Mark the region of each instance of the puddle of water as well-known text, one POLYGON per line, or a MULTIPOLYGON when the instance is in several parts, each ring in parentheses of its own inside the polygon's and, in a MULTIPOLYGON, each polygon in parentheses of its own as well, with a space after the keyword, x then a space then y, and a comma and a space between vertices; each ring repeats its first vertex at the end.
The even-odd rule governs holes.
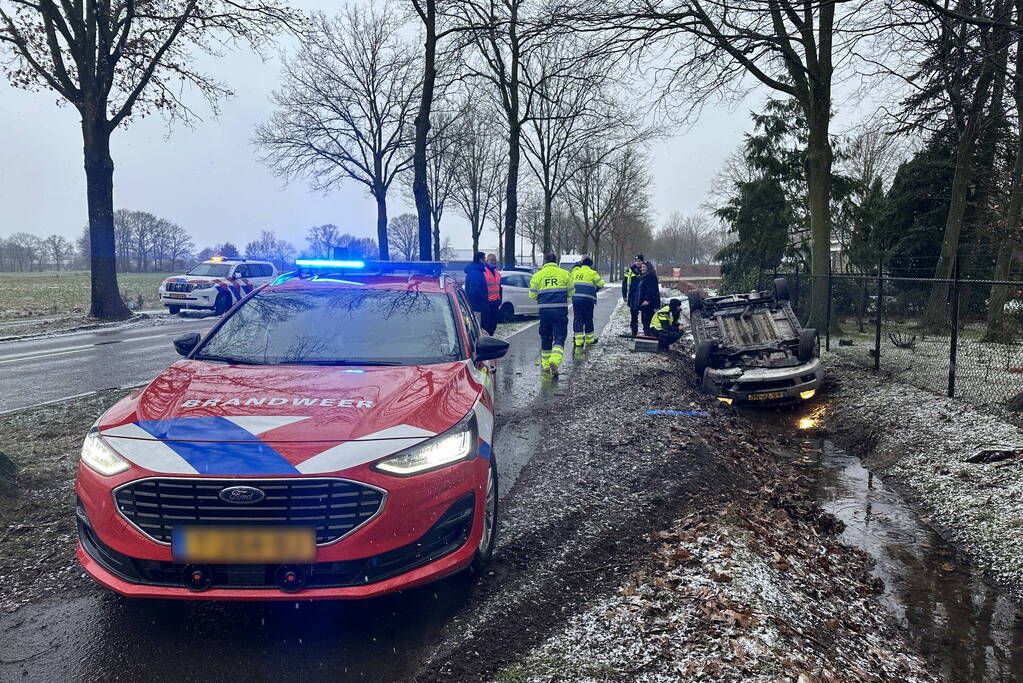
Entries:
MULTIPOLYGON (((1015 604, 962 564, 955 550, 918 516, 902 497, 864 466, 859 458, 846 452, 827 439, 813 437, 810 432, 797 433, 791 444, 798 452, 798 463, 817 472, 817 497, 823 508, 847 524, 840 539, 867 552, 875 561, 874 573, 884 581, 885 589, 881 600, 920 649, 937 666, 936 676, 945 681, 995 682, 1023 680, 1023 614, 1015 604)), ((818 405, 803 412, 750 416, 756 423, 780 425, 774 430, 792 440, 792 428, 811 430, 825 419, 826 405, 818 405)))

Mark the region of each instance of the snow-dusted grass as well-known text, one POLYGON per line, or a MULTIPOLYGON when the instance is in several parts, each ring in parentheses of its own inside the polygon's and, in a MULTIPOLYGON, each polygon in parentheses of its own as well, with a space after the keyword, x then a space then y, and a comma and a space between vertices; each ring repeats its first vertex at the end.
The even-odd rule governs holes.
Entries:
MULTIPOLYGON (((90 273, 86 271, 48 271, 24 273, 0 273, 0 320, 8 320, 60 315, 82 315, 89 311, 90 273)), ((160 306, 157 289, 169 273, 119 273, 118 286, 122 296, 128 303, 135 304, 140 296, 143 303, 141 310, 160 306)))
MULTIPOLYGON (((956 396, 979 405, 1000 405, 1023 391, 1023 338, 1007 344, 982 341, 983 331, 977 326, 965 328, 960 334, 957 351, 956 396)), ((882 329, 880 359, 880 369, 894 379, 940 394, 947 393, 949 374, 950 337, 946 335, 923 334, 911 324, 896 326, 886 324, 882 329), (913 348, 898 348, 887 335, 897 329, 908 339, 916 337, 913 348)), ((845 333, 832 337, 832 351, 864 367, 874 368, 873 352, 875 339, 869 325, 866 333, 845 333), (854 346, 838 346, 838 338, 853 340, 854 346)), ((855 329, 855 321, 847 321, 846 329, 855 329)))

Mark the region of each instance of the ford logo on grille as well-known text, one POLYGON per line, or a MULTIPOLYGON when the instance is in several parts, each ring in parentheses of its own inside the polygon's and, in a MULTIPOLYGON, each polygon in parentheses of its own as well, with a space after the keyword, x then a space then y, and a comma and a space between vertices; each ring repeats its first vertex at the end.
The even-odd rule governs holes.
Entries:
POLYGON ((224 502, 235 504, 252 504, 261 502, 266 498, 266 494, 261 490, 257 488, 249 486, 235 486, 222 489, 217 496, 224 502))

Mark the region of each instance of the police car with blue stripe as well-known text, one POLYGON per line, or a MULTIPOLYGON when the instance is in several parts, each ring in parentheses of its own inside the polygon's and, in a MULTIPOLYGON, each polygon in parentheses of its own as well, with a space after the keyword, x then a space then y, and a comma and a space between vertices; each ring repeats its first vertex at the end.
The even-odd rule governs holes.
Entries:
POLYGON ((231 306, 249 293, 273 281, 279 275, 276 267, 271 262, 216 256, 197 265, 183 275, 167 278, 158 289, 161 303, 174 315, 185 309, 211 310, 219 315, 227 311, 231 306))

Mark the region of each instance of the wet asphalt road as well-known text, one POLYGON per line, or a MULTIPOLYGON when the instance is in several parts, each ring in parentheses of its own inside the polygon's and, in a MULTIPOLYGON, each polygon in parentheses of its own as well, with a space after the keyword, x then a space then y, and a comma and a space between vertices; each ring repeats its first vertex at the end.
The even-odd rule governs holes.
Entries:
POLYGON ((195 332, 211 327, 218 318, 208 317, 171 318, 159 325, 121 329, 106 329, 49 337, 0 343, 0 413, 51 401, 80 396, 92 391, 128 386, 148 381, 179 357, 172 344, 174 338, 187 332, 195 332))
MULTIPOLYGON (((125 681, 292 680, 391 681, 415 669, 412 653, 436 639, 448 619, 472 598, 473 578, 465 573, 431 585, 375 600, 346 602, 214 603, 126 599, 97 587, 93 593, 70 599, 56 597, 24 607, 0 620, 0 681, 50 680, 125 681)), ((535 325, 511 337, 511 350, 498 366, 497 428, 494 445, 502 494, 506 496, 535 449, 540 430, 532 412, 537 403, 556 399, 570 389, 574 360, 567 354, 559 381, 539 379, 539 339, 535 325)), ((123 386, 129 373, 137 382, 149 379, 176 357, 168 342, 178 334, 210 325, 208 320, 192 324, 140 331, 139 336, 162 334, 166 337, 121 342, 81 353, 81 361, 89 357, 101 365, 121 363, 128 349, 143 359, 115 382, 107 372, 96 370, 106 386, 123 386), (135 345, 157 346, 145 353, 135 345)), ((90 375, 59 368, 63 358, 57 355, 46 362, 36 360, 34 378, 70 376, 83 383, 90 375)), ((596 329, 601 331, 618 299, 613 290, 599 300, 595 316, 596 329)), ((68 395, 100 387, 63 382, 68 395)), ((33 391, 26 405, 45 401, 33 391)), ((3 385, 13 382, 2 371, 3 385)), ((30 386, 41 386, 38 378, 30 386)))

